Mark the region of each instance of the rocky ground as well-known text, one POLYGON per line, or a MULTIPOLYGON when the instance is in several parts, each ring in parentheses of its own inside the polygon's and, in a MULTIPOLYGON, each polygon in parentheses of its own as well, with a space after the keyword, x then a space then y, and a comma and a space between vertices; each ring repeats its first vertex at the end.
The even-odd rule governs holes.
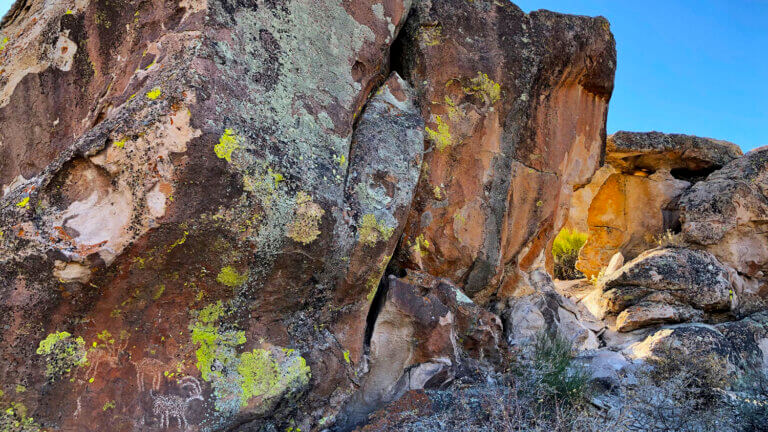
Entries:
POLYGON ((486 0, 67 0, 17 0, 0 27, 0 431, 33 431, 670 430, 765 430, 768 420, 768 147, 743 155, 735 144, 692 136, 621 132, 607 138, 606 121, 616 65, 616 48, 608 20, 538 11, 527 15, 512 3, 486 0), (564 226, 589 233, 576 265, 584 280, 553 281, 552 241, 564 226))

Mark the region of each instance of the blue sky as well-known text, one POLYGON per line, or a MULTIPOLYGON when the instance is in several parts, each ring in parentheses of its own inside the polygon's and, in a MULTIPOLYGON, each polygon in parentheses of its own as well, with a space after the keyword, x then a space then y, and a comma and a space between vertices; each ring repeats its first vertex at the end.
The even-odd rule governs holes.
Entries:
MULTIPOLYGON (((768 32, 768 0, 647 0, 642 2, 625 0, 514 0, 526 12, 542 9, 585 15, 603 15, 609 19, 616 37, 619 57, 615 91, 610 109, 608 127, 610 133, 620 130, 641 131, 656 130, 666 132, 685 133, 728 140, 739 144, 745 150, 768 144, 768 32)), ((11 6, 12 0, 0 0, 0 16, 11 6)))
POLYGON ((698 135, 728 140, 740 145, 745 151, 768 143, 768 0, 646 0, 641 2, 625 0, 514 0, 525 12, 541 9, 584 15, 602 15, 608 18, 617 41, 618 65, 615 90, 610 108, 608 125, 609 133, 619 130, 642 131, 652 130, 698 135))

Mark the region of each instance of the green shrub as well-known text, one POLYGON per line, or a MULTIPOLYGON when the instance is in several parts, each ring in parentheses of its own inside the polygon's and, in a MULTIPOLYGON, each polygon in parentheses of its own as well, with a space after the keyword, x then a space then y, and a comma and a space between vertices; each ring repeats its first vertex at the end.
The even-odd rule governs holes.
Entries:
POLYGON ((575 405, 583 401, 586 397, 589 374, 585 369, 574 363, 572 343, 560 335, 551 335, 544 333, 537 334, 533 347, 532 365, 539 383, 539 398, 544 402, 550 402, 558 404, 575 405))
POLYGON ((560 231, 553 242, 552 251, 554 262, 554 275, 556 279, 566 280, 577 279, 583 276, 575 267, 579 252, 587 240, 587 234, 576 230, 571 230, 566 228, 560 231))

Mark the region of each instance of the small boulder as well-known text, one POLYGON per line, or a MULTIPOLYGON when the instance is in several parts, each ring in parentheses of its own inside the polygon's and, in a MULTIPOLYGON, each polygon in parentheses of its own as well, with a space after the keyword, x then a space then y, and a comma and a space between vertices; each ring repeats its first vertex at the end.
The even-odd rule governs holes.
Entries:
POLYGON ((609 315, 617 315, 616 328, 620 331, 629 331, 657 324, 696 321, 702 320, 705 313, 730 310, 731 306, 732 288, 727 268, 712 255, 706 252, 682 248, 667 248, 648 251, 628 263, 623 267, 602 279, 599 283, 602 293, 600 304, 604 312, 609 315))

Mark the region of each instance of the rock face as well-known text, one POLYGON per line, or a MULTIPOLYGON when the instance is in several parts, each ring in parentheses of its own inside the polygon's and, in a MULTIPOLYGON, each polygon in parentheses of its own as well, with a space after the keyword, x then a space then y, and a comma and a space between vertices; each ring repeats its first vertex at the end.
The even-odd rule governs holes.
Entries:
POLYGON ((511 3, 451 1, 420 2, 412 12, 403 38, 404 61, 398 66, 417 90, 427 127, 427 147, 416 198, 405 228, 403 265, 457 281, 468 295, 482 304, 492 299, 530 293, 527 272, 546 265, 549 244, 563 224, 573 188, 587 183, 601 163, 607 107, 612 90, 615 67, 615 45, 606 20, 581 17, 563 17, 543 10, 527 15, 511 3))
POLYGON ((447 282, 401 281, 376 294, 392 256, 400 252, 394 267, 419 269, 455 280, 480 303, 526 290, 528 271, 544 266, 549 242, 563 220, 573 187, 588 183, 601 161, 607 107, 613 84, 616 51, 607 21, 542 12, 526 15, 512 4, 487 1, 251 1, 78 1, 71 3, 19 0, 0 25, 0 306, 0 405, 22 408, 29 426, 54 430, 247 430, 328 427, 356 396, 361 381, 379 401, 416 386, 462 354, 490 360, 498 356, 499 318, 473 304, 447 282), (407 33, 398 34, 410 14, 407 33))
POLYGON ((696 184, 680 198, 683 237, 690 243, 714 254, 718 259, 732 267, 747 280, 744 284, 753 286, 743 295, 764 298, 768 295, 768 236, 766 229, 768 225, 768 148, 764 147, 752 151, 728 164, 722 169, 710 175, 706 180, 696 184))
POLYGON ((673 178, 668 171, 660 171, 649 176, 629 175, 617 173, 608 177, 590 203, 587 220, 588 230, 588 240, 580 252, 576 268, 588 277, 596 276, 605 268, 614 254, 618 252, 628 258, 632 258, 647 250, 656 246, 657 238, 667 230, 672 228, 675 221, 669 206, 689 187, 691 183, 673 178))
POLYGON ((723 141, 677 134, 619 132, 607 138, 606 165, 589 185, 574 194, 569 217, 569 225, 575 227, 585 226, 590 238, 581 252, 577 268, 588 277, 597 276, 616 252, 620 252, 628 259, 632 259, 644 251, 657 246, 657 240, 669 230, 679 231, 679 197, 694 183, 703 179, 710 173, 724 166, 741 155, 740 149, 734 144, 723 141))
POLYGON ((663 323, 687 322, 701 320, 706 313, 727 311, 731 309, 731 284, 727 269, 713 256, 706 252, 680 248, 649 250, 600 281, 599 286, 603 293, 601 299, 604 314, 616 315, 616 330, 621 331, 628 331, 663 323))

